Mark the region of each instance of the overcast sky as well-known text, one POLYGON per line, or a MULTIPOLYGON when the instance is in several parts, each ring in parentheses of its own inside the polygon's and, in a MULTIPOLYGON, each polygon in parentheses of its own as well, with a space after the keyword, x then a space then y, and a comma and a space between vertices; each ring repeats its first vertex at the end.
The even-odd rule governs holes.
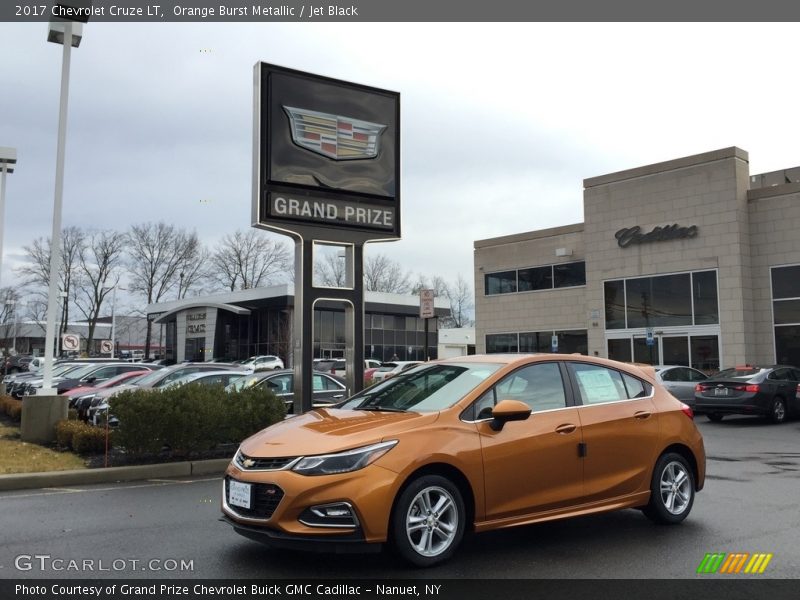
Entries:
MULTIPOLYGON (((375 246, 367 252, 384 252, 415 273, 472 276, 473 240, 581 222, 583 178, 734 145, 749 151, 752 174, 800 165, 796 24, 307 24, 122 24, 89 22, 71 65, 63 225, 125 229, 132 223, 164 220, 196 231, 209 246, 225 233, 250 227, 251 179, 252 69, 257 60, 401 92, 403 241, 375 246)), ((25 244, 51 233, 61 54, 61 46, 46 42, 46 24, 1 24, 0 32, 0 146, 16 147, 20 164, 7 183, 2 286, 12 281, 25 244)))

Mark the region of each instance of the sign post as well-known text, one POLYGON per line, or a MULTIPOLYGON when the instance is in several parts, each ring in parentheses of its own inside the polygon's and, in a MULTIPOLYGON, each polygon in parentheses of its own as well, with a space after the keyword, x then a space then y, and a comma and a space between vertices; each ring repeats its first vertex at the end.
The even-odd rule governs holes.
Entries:
POLYGON ((398 93, 288 69, 259 62, 254 66, 254 121, 252 226, 291 236, 295 243, 294 316, 293 330, 294 414, 312 409, 312 376, 314 307, 319 301, 334 301, 345 305, 346 379, 350 393, 362 390, 364 365, 364 325, 363 253, 366 242, 400 240, 400 106, 398 93), (313 285, 314 249, 316 244, 342 245, 351 286, 335 288, 313 285))
POLYGON ((435 316, 434 301, 435 303, 435 291, 432 289, 424 289, 420 291, 420 318, 422 318, 424 322, 424 359, 427 363, 429 359, 429 346, 428 342, 429 328, 429 319, 435 316))

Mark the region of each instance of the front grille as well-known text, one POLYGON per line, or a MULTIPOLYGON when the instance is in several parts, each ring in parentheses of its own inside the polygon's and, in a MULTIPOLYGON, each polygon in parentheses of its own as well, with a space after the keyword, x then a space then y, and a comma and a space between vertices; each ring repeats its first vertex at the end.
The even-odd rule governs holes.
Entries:
MULTIPOLYGON (((259 483, 252 483, 251 500, 251 508, 248 509, 237 506, 230 506, 231 510, 243 517, 266 520, 271 517, 284 495, 283 490, 278 486, 273 484, 259 483)), ((225 494, 226 500, 229 496, 229 485, 230 477, 225 477, 225 494)))
POLYGON ((297 457, 260 458, 249 457, 240 452, 236 455, 234 463, 242 470, 280 470, 296 460, 297 457), (245 465, 245 461, 252 461, 252 464, 245 465))

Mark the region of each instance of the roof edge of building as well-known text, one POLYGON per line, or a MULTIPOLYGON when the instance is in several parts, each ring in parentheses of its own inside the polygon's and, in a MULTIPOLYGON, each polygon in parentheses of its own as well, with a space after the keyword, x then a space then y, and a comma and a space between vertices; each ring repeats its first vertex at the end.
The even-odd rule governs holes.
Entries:
POLYGON ((752 189, 748 190, 747 195, 748 201, 752 201, 770 197, 783 196, 800 192, 800 182, 794 182, 785 184, 752 189))
POLYGON ((735 146, 716 150, 629 169, 589 178, 583 180, 584 188, 590 188, 635 178, 674 170, 730 158, 738 158, 749 163, 749 152, 735 146))
POLYGON ((474 241, 474 249, 485 248, 497 245, 527 241, 573 233, 580 233, 584 231, 584 223, 577 223, 568 225, 538 230, 479 240, 474 241))

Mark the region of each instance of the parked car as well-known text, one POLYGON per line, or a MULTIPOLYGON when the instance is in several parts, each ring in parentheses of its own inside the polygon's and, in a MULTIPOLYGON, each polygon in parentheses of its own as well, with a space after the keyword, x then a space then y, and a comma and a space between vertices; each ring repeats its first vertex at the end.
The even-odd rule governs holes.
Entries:
MULTIPOLYGON (((256 373, 247 376, 231 384, 228 388, 239 390, 254 386, 266 386, 272 390, 279 399, 283 400, 289 413, 293 412, 294 390, 294 373, 292 369, 266 373, 256 373)), ((312 376, 313 398, 312 402, 315 407, 332 405, 342 401, 346 396, 346 388, 344 380, 328 373, 314 372, 312 376)))
POLYGON ((675 397, 693 408, 695 404, 695 390, 697 383, 704 381, 709 377, 701 371, 687 366, 671 365, 660 365, 654 367, 657 380, 675 397))
POLYGON ((29 365, 33 359, 33 356, 23 355, 16 355, 12 356, 9 356, 5 358, 3 370, 5 374, 11 374, 28 371, 29 369, 29 365))
POLYGON ((95 386, 83 386, 71 389, 63 394, 69 398, 69 407, 77 410, 79 418, 86 421, 88 418, 88 413, 92 401, 99 390, 113 388, 128 383, 132 383, 137 379, 151 372, 151 370, 140 369, 140 370, 124 372, 101 383, 95 386))
POLYGON ((490 355, 463 357, 425 364, 361 392, 345 404, 351 408, 318 409, 271 426, 243 441, 226 471, 222 492, 222 516, 239 534, 276 546, 342 549, 390 542, 404 559, 416 566, 429 566, 444 561, 455 552, 466 530, 482 531, 627 508, 639 508, 656 523, 677 524, 689 515, 697 492, 704 486, 705 455, 702 437, 693 420, 691 409, 656 385, 653 370, 588 356, 540 354, 536 355, 490 355))
MULTIPOLYGON (((111 378, 123 373, 141 370, 151 370, 160 368, 149 365, 137 364, 118 361, 107 363, 92 363, 84 365, 80 368, 69 372, 53 379, 52 384, 57 390, 57 394, 62 394, 72 389, 83 386, 99 384, 111 378)), ((34 395, 43 385, 43 379, 37 379, 28 383, 24 391, 24 395, 34 395)))
POLYGON ((284 363, 279 357, 272 355, 261 355, 252 357, 242 363, 242 366, 252 369, 253 371, 274 370, 284 369, 284 363))
POLYGON ((423 363, 419 361, 394 361, 392 362, 384 362, 372 375, 373 382, 379 382, 390 378, 404 371, 423 363))
MULTIPOLYGON (((42 371, 30 371, 20 373, 13 376, 7 376, 4 380, 7 386, 7 393, 16 398, 22 398, 27 386, 32 383, 38 383, 41 389, 42 371)), ((86 363, 68 362, 61 362, 53 365, 52 376, 54 380, 58 378, 86 366, 86 363)))
POLYGON ((187 374, 164 385, 162 389, 193 383, 205 385, 218 385, 227 386, 236 381, 246 376, 245 372, 226 370, 218 371, 204 371, 187 374))
MULTIPOLYGON (((346 363, 345 359, 337 359, 332 366, 330 371, 331 373, 340 377, 346 377, 346 363)), ((365 370, 373 368, 379 368, 381 364, 380 361, 373 359, 365 359, 364 364, 365 370)))
POLYGON ((800 401, 797 396, 798 382, 800 382, 800 369, 791 366, 777 365, 769 367, 759 367, 746 365, 724 370, 696 386, 695 397, 695 407, 698 413, 704 413, 710 421, 720 422, 727 414, 759 415, 767 417, 774 423, 782 423, 790 417, 800 415, 800 401))

